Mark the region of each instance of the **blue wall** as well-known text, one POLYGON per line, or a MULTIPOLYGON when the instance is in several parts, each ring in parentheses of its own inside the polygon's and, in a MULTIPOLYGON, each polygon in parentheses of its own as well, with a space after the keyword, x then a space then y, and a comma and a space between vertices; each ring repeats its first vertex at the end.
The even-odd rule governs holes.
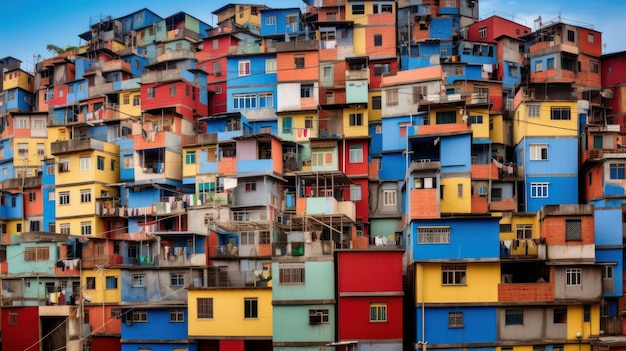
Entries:
POLYGON ((269 35, 289 33, 299 32, 301 28, 300 25, 300 21, 298 20, 294 28, 287 28, 286 17, 288 15, 297 15, 300 19, 301 12, 299 8, 286 8, 282 9, 261 10, 261 36, 269 35), (267 25, 267 17, 274 17, 275 19, 273 25, 267 25))
POLYGON ((471 307, 457 306, 459 307, 439 308, 430 307, 425 309, 425 338, 422 338, 422 329, 421 325, 422 315, 421 307, 416 308, 416 329, 417 341, 424 340, 431 344, 460 344, 483 343, 495 343, 497 339, 497 311, 495 307, 471 307), (463 312, 464 324, 464 328, 448 328, 448 312, 463 312))
POLYGON ((524 175, 557 175, 578 175, 578 138, 572 138, 556 137, 554 138, 526 138, 522 143, 517 146, 516 152, 519 156, 520 149, 520 145, 524 145, 524 153, 522 162, 524 166, 524 175), (530 144, 548 144, 548 160, 530 161, 530 144))
POLYGON ((393 153, 382 153, 382 169, 378 173, 380 180, 397 180, 405 178, 406 163, 406 159, 402 152, 397 152, 393 153))
POLYGON ((578 204, 578 180, 577 176, 564 177, 552 176, 554 177, 547 176, 537 177, 527 176, 525 185, 526 211, 529 212, 535 212, 545 205, 556 204, 578 204), (537 182, 549 182, 548 197, 546 198, 531 198, 530 193, 531 184, 537 182))
MULTIPOLYGON (((608 263, 613 263, 617 262, 617 264, 613 266, 613 283, 614 287, 613 292, 608 292, 604 291, 603 294, 604 297, 622 297, 623 293, 623 254, 622 249, 618 248, 604 249, 598 249, 596 246, 596 262, 599 263, 605 262, 608 263)), ((598 236, 596 234, 596 239, 598 236)))
POLYGON ((26 100, 33 101, 33 94, 19 88, 9 89, 10 90, 5 91, 4 100, 6 110, 13 110, 18 109, 19 111, 28 112, 31 110, 31 104, 27 103, 26 100), (13 94, 13 98, 9 100, 9 94, 13 94))
POLYGON ((471 133, 451 136, 441 137, 439 142, 440 146, 441 166, 441 173, 464 172, 469 172, 471 169, 471 153, 466 151, 471 150, 471 133))
POLYGON ((412 254, 413 259, 422 261, 427 260, 456 259, 481 259, 492 258, 497 259, 500 257, 499 240, 499 217, 482 217, 480 218, 446 218, 427 220, 413 220, 411 228, 414 251, 412 254), (446 244, 418 244, 418 227, 431 227, 434 226, 450 226, 450 243, 446 244))
MULTIPOLYGON (((122 323, 121 338, 127 340, 153 340, 157 341, 166 340, 187 340, 188 315, 186 306, 182 306, 178 308, 152 309, 147 309, 147 322, 134 322, 129 325, 126 323, 122 323), (184 322, 170 322, 170 310, 184 311, 184 322)), ((173 345, 169 343, 167 350, 170 351, 173 345)), ((132 313, 131 310, 126 317, 130 317, 132 313)), ((155 344, 153 344, 151 349, 155 350, 155 344)))

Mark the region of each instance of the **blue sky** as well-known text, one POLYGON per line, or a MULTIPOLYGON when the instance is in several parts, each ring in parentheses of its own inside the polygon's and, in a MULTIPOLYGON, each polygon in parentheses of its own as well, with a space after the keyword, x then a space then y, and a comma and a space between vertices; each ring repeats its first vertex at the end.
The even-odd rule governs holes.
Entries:
MULTIPOLYGON (((39 55, 43 58, 51 57, 52 53, 46 50, 46 44, 52 44, 62 47, 69 45, 77 46, 81 44, 77 34, 87 31, 90 24, 105 16, 120 17, 146 7, 162 17, 166 17, 181 10, 212 25, 215 20, 211 12, 228 3, 246 1, 208 0, 187 0, 169 1, 157 0, 153 2, 126 0, 89 1, 63 0, 56 3, 42 0, 4 0, 2 9, 3 19, 0 23, 0 57, 13 56, 23 61, 23 68, 31 71, 33 67, 33 55, 39 55)), ((581 22, 592 26, 603 33, 606 53, 626 50, 626 42, 620 34, 621 18, 626 11, 626 3, 622 0, 604 0, 598 3, 578 0, 479 0, 480 13, 481 19, 495 14, 509 19, 515 15, 515 20, 534 29, 534 20, 540 15, 545 23, 560 16, 564 21, 572 23, 581 22)), ((263 3, 271 7, 303 7, 302 0, 281 0, 263 1, 257 0, 252 3, 263 3)))

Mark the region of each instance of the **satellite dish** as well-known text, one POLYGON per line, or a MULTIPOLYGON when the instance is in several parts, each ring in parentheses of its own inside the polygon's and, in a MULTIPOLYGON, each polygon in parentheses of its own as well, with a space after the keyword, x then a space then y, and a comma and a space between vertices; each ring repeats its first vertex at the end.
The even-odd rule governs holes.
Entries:
POLYGON ((610 89, 603 89, 600 93, 600 94, 603 98, 612 99, 614 98, 614 92, 610 89))

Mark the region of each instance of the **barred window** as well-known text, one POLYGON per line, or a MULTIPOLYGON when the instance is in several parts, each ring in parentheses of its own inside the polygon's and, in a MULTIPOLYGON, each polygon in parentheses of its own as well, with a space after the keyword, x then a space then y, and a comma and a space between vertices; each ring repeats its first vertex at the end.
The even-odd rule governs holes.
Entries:
POLYGON ((566 239, 567 241, 574 240, 582 240, 581 224, 581 220, 566 220, 566 239))
POLYGON ((213 318, 213 298, 197 298, 197 317, 200 318, 206 318, 208 319, 213 318))
POLYGON ((449 312, 448 315, 448 328, 463 328, 464 326, 463 312, 449 312))
POLYGON ((435 244, 450 243, 450 227, 418 227, 418 244, 435 244))
POLYGON ((298 264, 289 263, 291 264, 279 264, 279 284, 305 284, 305 268, 304 264, 296 263, 298 264))

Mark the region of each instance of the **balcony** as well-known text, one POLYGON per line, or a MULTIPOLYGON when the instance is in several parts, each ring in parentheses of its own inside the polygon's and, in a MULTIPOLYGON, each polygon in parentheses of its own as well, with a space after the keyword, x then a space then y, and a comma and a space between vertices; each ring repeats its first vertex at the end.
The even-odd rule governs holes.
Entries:
POLYGON ((124 257, 118 254, 113 255, 107 255, 87 256, 83 256, 82 261, 83 268, 95 268, 103 266, 115 266, 124 264, 124 257))
POLYGON ((351 80, 369 80, 369 68, 365 68, 367 69, 357 70, 346 70, 345 73, 345 79, 346 81, 351 80))
POLYGON ((206 287, 217 288, 239 288, 262 287, 271 287, 271 274, 268 270, 254 271, 234 271, 214 270, 210 270, 208 276, 206 287))
POLYGON ((626 149, 622 148, 616 149, 593 149, 584 151, 582 157, 583 162, 588 161, 586 160, 593 161, 598 161, 604 159, 626 159, 626 149))
POLYGON ((330 240, 318 240, 314 241, 299 242, 297 241, 285 242, 276 242, 272 244, 273 257, 309 257, 328 256, 333 254, 335 246, 335 242, 330 240))
POLYGON ((467 124, 463 122, 464 123, 453 123, 443 124, 425 125, 417 126, 417 135, 429 135, 450 133, 471 131, 471 128, 467 124))
POLYGON ((88 139, 76 139, 60 141, 52 142, 51 145, 51 154, 55 156, 71 153, 90 151, 103 151, 104 142, 96 139, 86 138, 88 139))
POLYGON ((298 210, 299 209, 303 208, 303 211, 308 215, 314 216, 319 215, 344 215, 354 222, 356 215, 355 204, 351 201, 344 201, 340 202, 332 197, 310 197, 308 198, 299 198, 295 201, 301 205, 297 205, 298 210))
POLYGON ((604 333, 604 335, 622 335, 622 316, 614 317, 600 316, 600 328, 604 333))
POLYGON ((492 198, 491 202, 489 205, 489 210, 498 212, 501 211, 515 211, 516 209, 516 199, 514 198, 508 198, 498 199, 496 200, 492 198))
POLYGON ((496 164, 471 164, 471 178, 474 179, 493 179, 491 180, 499 179, 499 170, 496 164))
POLYGON ((169 61, 178 60, 195 59, 195 53, 189 50, 174 50, 174 51, 166 49, 166 52, 157 56, 156 59, 151 61, 150 63, 159 63, 169 61))
POLYGON ((212 145, 216 145, 218 140, 217 135, 216 131, 215 133, 208 133, 189 135, 182 135, 182 146, 195 146, 212 145))
POLYGON ((518 239, 514 240, 500 241, 500 254, 501 258, 537 258, 542 260, 546 260, 546 246, 544 241, 540 239, 518 239))
POLYGON ((180 199, 172 199, 167 197, 160 199, 156 206, 156 215, 163 215, 178 214, 185 213, 185 202, 180 199))
POLYGON ((128 73, 132 72, 130 64, 128 62, 121 60, 113 60, 109 61, 103 62, 102 67, 102 72, 114 72, 121 71, 128 72, 128 73))
POLYGON ((183 80, 183 73, 184 69, 180 68, 172 69, 156 71, 148 71, 141 74, 141 84, 150 84, 162 82, 176 81, 183 80))
POLYGON ((21 189, 22 187, 27 188, 33 188, 38 187, 42 185, 42 176, 33 176, 35 177, 13 178, 7 179, 2 182, 2 189, 6 190, 13 189, 21 189))

